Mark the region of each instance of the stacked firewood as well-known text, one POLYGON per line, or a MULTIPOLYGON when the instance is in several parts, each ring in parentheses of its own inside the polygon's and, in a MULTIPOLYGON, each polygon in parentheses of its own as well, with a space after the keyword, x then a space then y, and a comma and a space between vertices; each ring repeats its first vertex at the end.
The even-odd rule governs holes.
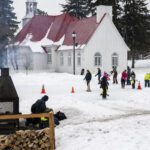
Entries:
POLYGON ((17 133, 5 136, 0 136, 0 150, 50 150, 50 141, 49 132, 49 128, 48 128, 41 130, 37 131, 33 130, 27 130, 23 131, 23 130, 17 131, 15 132, 17 133))

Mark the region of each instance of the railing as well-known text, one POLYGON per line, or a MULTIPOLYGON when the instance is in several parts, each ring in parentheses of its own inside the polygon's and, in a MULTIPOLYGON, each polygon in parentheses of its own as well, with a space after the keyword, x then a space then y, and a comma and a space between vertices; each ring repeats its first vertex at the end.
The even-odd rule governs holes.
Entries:
POLYGON ((51 150, 54 150, 55 148, 55 137, 54 122, 54 118, 53 113, 44 113, 42 114, 26 114, 12 115, 2 115, 0 116, 0 120, 14 119, 18 119, 22 118, 26 119, 27 118, 35 118, 48 117, 49 119, 49 130, 50 144, 51 150))

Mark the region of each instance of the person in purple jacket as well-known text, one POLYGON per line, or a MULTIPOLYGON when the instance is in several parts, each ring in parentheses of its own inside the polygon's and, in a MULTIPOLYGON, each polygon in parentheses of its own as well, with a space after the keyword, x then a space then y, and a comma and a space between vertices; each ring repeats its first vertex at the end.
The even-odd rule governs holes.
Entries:
POLYGON ((121 80, 121 84, 122 88, 125 88, 125 82, 127 78, 127 74, 125 69, 122 73, 121 80))

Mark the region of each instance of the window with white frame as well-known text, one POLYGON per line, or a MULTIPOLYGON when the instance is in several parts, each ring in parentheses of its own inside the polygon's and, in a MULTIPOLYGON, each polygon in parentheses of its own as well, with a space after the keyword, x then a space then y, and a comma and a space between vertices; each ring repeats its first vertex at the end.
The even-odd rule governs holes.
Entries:
POLYGON ((47 62, 48 64, 52 64, 52 52, 49 48, 47 55, 47 62))
POLYGON ((117 68, 118 64, 118 54, 117 53, 113 53, 112 56, 112 67, 115 67, 116 66, 117 68))
POLYGON ((68 56, 68 66, 71 66, 71 53, 69 51, 68 56))
POLYGON ((102 58, 101 54, 97 52, 96 54, 95 52, 94 59, 94 65, 97 66, 101 66, 102 64, 102 58))
POLYGON ((60 65, 64 65, 64 61, 63 54, 61 51, 60 56, 60 65))
POLYGON ((77 65, 80 66, 81 66, 81 54, 79 52, 77 55, 77 65))

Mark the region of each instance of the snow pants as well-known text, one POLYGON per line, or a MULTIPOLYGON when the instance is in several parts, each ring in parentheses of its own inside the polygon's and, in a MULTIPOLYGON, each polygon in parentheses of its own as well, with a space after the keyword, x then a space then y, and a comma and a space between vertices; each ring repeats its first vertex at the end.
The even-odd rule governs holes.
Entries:
POLYGON ((90 80, 88 80, 87 83, 87 92, 91 92, 90 85, 90 80))
POLYGON ((132 89, 135 89, 135 81, 136 80, 132 81, 132 89))
POLYGON ((121 84, 122 88, 125 88, 125 79, 121 79, 121 84))
POLYGON ((150 87, 150 81, 149 80, 145 80, 145 87, 150 87))
POLYGON ((113 81, 114 85, 115 83, 118 84, 117 77, 118 76, 113 76, 113 81))

